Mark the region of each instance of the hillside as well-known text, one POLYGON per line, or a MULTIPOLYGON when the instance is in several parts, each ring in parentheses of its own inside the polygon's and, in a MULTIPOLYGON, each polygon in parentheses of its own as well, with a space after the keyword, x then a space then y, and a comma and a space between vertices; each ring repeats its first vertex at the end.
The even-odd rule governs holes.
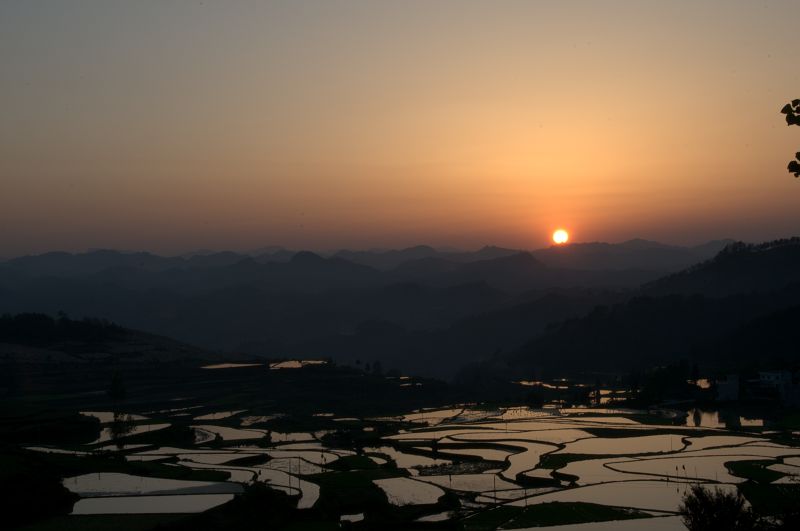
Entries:
POLYGON ((527 295, 524 302, 468 316, 449 325, 430 329, 410 329, 382 319, 362 322, 352 333, 333 334, 300 342, 289 351, 296 355, 329 356, 346 363, 381 363, 384 368, 394 368, 413 374, 424 374, 449 380, 463 365, 480 361, 499 353, 513 351, 547 328, 565 319, 579 317, 600 304, 612 304, 626 299, 627 295, 619 292, 582 290, 564 290, 527 295))
POLYGON ((800 282, 800 238, 794 238, 778 240, 755 245, 739 242, 729 245, 712 258, 697 265, 644 285, 642 291, 650 295, 681 294, 691 294, 696 293, 711 296, 724 296, 736 293, 763 292, 780 289, 792 283, 800 282))
POLYGON ((644 296, 610 306, 598 306, 583 317, 568 320, 550 328, 518 350, 504 357, 508 370, 517 375, 545 374, 551 376, 573 375, 577 372, 625 373, 673 363, 682 359, 698 362, 707 367, 735 367, 741 363, 767 364, 778 359, 800 362, 800 353, 790 339, 796 337, 796 321, 792 321, 800 296, 800 283, 778 292, 729 296, 722 298, 676 295, 657 297, 644 296), (753 351, 760 353, 753 359, 753 351))
POLYGON ((92 362, 137 363, 221 360, 219 355, 164 337, 125 328, 104 320, 94 319, 73 320, 65 316, 53 317, 43 314, 26 313, 0 316, 0 356, 6 363, 11 362, 26 364, 51 363, 88 363, 92 362))
POLYGON ((577 243, 565 246, 553 246, 533 252, 533 256, 550 267, 586 270, 636 270, 655 271, 663 273, 681 270, 712 257, 733 240, 717 240, 693 247, 685 247, 661 244, 657 242, 640 239, 635 239, 615 244, 601 242, 577 243))

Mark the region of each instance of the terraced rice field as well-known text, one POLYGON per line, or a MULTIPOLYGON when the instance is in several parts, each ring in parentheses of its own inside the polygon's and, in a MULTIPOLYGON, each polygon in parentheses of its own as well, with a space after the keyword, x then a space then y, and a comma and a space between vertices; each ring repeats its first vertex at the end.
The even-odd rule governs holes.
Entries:
MULTIPOLYGON (((183 448, 146 445, 106 445, 112 434, 80 450, 32 446, 37 451, 89 454, 98 451, 120 451, 128 461, 152 461, 195 470, 217 470, 228 474, 228 481, 206 482, 170 480, 111 473, 69 477, 63 484, 82 498, 74 507, 73 514, 117 514, 149 511, 200 512, 228 501, 254 481, 297 497, 297 508, 313 508, 321 496, 321 485, 347 462, 351 474, 362 473, 352 463, 366 462, 382 473, 371 481, 391 505, 430 507, 419 521, 465 520, 500 507, 523 508, 556 502, 571 504, 582 503, 638 512, 637 516, 651 517, 647 529, 684 529, 676 515, 681 498, 692 484, 702 483, 733 492, 748 478, 738 475, 731 464, 756 461, 776 476, 776 484, 800 483, 800 447, 772 440, 767 432, 736 433, 717 428, 639 423, 640 412, 623 410, 545 409, 510 408, 493 411, 456 407, 415 412, 379 421, 389 433, 371 446, 341 447, 325 437, 334 430, 311 432, 275 432, 264 428, 235 427, 242 410, 197 415, 195 445, 183 448), (458 507, 442 510, 440 502, 447 492, 457 497, 458 507)), ((556 526, 565 530, 639 529, 634 521, 556 526)), ((136 417, 131 433, 165 428, 157 415, 136 417)), ((114 421, 108 412, 91 412, 106 423, 114 421)), ((342 521, 351 521, 360 514, 341 514, 342 521)), ((359 419, 348 419, 349 429, 359 425, 359 419)))

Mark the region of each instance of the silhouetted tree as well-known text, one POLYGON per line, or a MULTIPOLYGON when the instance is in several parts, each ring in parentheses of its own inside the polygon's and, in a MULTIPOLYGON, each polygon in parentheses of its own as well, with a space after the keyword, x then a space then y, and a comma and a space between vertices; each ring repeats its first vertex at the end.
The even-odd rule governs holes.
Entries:
MULTIPOLYGON (((788 126, 794 125, 796 126, 800 125, 800 99, 796 99, 788 103, 781 109, 781 113, 784 114, 788 126)), ((794 174, 795 177, 800 177, 800 152, 796 152, 796 160, 790 161, 787 167, 788 171, 794 174)))
POLYGON ((699 408, 694 408, 693 411, 693 417, 694 427, 698 427, 702 425, 702 412, 699 408))
POLYGON ((751 509, 747 507, 744 497, 739 493, 726 492, 718 488, 708 489, 700 485, 695 485, 684 496, 679 511, 685 526, 691 531, 742 531, 759 529, 758 521, 751 509))
POLYGON ((113 416, 113 420, 111 424, 108 428, 112 442, 116 444, 120 450, 124 445, 122 439, 132 432, 135 426, 135 421, 131 415, 120 412, 114 412, 113 416))
POLYGON ((62 485, 60 477, 52 468, 18 453, 18 449, 4 450, 10 453, 3 456, 11 466, 4 467, 3 479, 0 483, 0 511, 2 511, 4 529, 14 529, 36 521, 69 514, 79 497, 69 491, 62 485))

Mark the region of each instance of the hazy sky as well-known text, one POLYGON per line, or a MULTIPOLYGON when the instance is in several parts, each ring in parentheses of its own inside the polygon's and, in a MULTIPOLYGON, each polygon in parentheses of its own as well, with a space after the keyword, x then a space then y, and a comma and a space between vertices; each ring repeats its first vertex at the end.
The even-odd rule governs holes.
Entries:
POLYGON ((276 243, 295 248, 399 246, 421 243, 475 247, 488 243, 523 248, 541 247, 557 225, 568 228, 576 241, 619 241, 637 236, 684 244, 720 237, 760 240, 800 234, 800 183, 784 169, 800 145, 800 128, 787 128, 778 110, 790 99, 800 97, 800 1, 551 1, 286 1, 0 1, 0 255, 104 247, 175 252, 198 248, 248 249, 276 243))

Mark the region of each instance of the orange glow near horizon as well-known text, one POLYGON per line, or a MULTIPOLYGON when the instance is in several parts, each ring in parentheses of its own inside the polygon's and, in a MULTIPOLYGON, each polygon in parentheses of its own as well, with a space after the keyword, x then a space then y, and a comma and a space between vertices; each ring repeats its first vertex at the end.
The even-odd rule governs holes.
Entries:
POLYGON ((35 2, 0 2, 0 88, 0 227, 0 258, 57 250, 120 248, 169 254, 204 249, 249 250, 278 244, 292 249, 395 248, 424 244, 472 249, 487 245, 529 249, 549 245, 557 222, 569 222, 573 243, 641 238, 676 244, 698 244, 718 237, 762 241, 798 233, 798 181, 786 175, 787 157, 797 151, 798 128, 787 128, 779 108, 798 95, 796 28, 800 7, 796 0, 753 2, 591 2, 467 2, 444 0, 410 9, 402 2, 302 2, 89 2, 68 8, 45 8, 35 2))

